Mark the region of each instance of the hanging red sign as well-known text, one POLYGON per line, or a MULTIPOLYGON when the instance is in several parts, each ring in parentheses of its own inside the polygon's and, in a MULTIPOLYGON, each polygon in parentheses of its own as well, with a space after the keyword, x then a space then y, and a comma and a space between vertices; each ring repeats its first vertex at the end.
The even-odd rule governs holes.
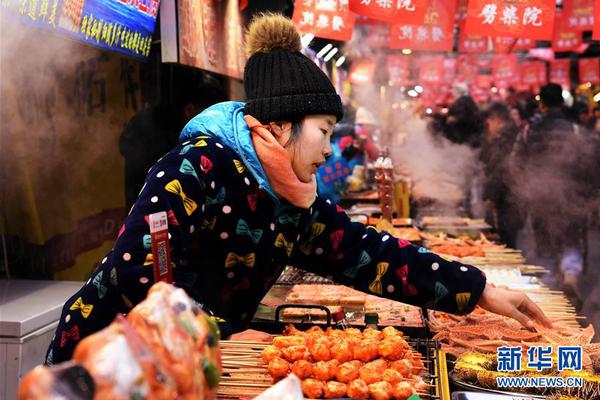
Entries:
POLYGON ((457 59, 455 58, 447 58, 449 57, 445 58, 444 59, 443 63, 444 67, 444 82, 450 84, 452 84, 455 80, 456 75, 457 71, 456 69, 457 67, 457 59))
POLYGON ((302 32, 311 33, 318 37, 334 40, 346 41, 351 39, 354 28, 355 20, 355 16, 349 9, 347 3, 342 0, 298 0, 295 4, 292 20, 298 29, 302 32))
POLYGON ((357 85, 361 85, 371 83, 373 79, 376 66, 375 60, 371 59, 361 59, 353 62, 349 75, 349 81, 353 84, 357 85))
MULTIPOLYGON (((595 40, 600 40, 600 17, 594 19, 594 23, 593 30, 592 39, 595 40)), ((599 15, 600 11, 600 0, 595 0, 594 7, 594 13, 599 15)))
POLYGON ((488 37, 476 35, 471 35, 465 34, 464 29, 464 23, 460 24, 459 28, 458 51, 466 53, 479 53, 487 51, 488 45, 488 37))
POLYGON ((600 83, 600 58, 583 58, 579 60, 579 83, 600 83))
POLYGON ((391 32, 390 47, 394 49, 406 49, 428 51, 452 51, 454 32, 454 21, 453 17, 456 9, 456 0, 432 0, 431 4, 425 17, 423 24, 396 24, 392 25, 391 32))
POLYGON ((378 20, 395 23, 422 24, 424 19, 430 0, 349 0, 349 6, 351 10, 357 14, 378 20))
POLYGON ((547 61, 551 61, 555 59, 555 55, 553 50, 550 48, 535 48, 529 50, 528 55, 531 57, 536 58, 547 61))
POLYGON ((493 58, 493 62, 492 66, 493 76, 496 86, 503 88, 509 87, 513 82, 517 76, 517 56, 514 54, 510 54, 508 55, 495 55, 493 58))
POLYGON ((548 40, 552 38, 556 4, 554 0, 522 0, 518 2, 510 0, 468 0, 468 14, 466 22, 466 33, 475 35, 525 38, 548 40))
POLYGON ((555 60, 550 63, 550 82, 562 85, 562 86, 569 87, 570 85, 570 60, 566 59, 559 60, 555 60))
POLYGON ((420 58, 418 62, 419 68, 419 75, 420 83, 425 84, 438 84, 443 82, 444 76, 444 56, 425 56, 420 58))
POLYGON ((534 48, 537 42, 533 39, 521 38, 495 37, 492 41, 493 48, 493 52, 497 54, 507 54, 513 51, 518 50, 528 50, 534 48))
POLYGON ((373 21, 373 23, 363 24, 365 30, 367 35, 367 43, 370 47, 385 48, 389 47, 390 39, 390 25, 388 24, 377 21, 373 21))
MULTIPOLYGON (((567 27, 581 31, 589 31, 593 29, 594 23, 594 0, 563 0, 563 13, 567 27)), ((597 14, 600 11, 596 11, 597 14)))
POLYGON ((562 13, 557 13, 555 24, 555 28, 554 37, 552 43, 552 49, 556 52, 576 51, 582 43, 582 32, 576 29, 568 27, 566 20, 562 13))
POLYGON ((474 80, 478 70, 477 59, 472 53, 468 55, 459 55, 457 58, 457 64, 456 68, 457 70, 456 81, 459 82, 472 83, 474 80))
POLYGON ((404 86, 410 84, 409 80, 410 70, 409 62, 410 58, 408 56, 400 55, 389 55, 387 58, 387 64, 389 79, 389 86, 393 87, 404 86))
POLYGON ((530 89, 530 88, 546 84, 547 83, 546 74, 546 66, 544 62, 536 61, 527 61, 519 64, 520 76, 520 87, 524 90, 530 89))
POLYGON ((465 22, 467 17, 468 5, 468 0, 458 0, 457 3, 455 15, 455 23, 459 24, 459 25, 465 22))

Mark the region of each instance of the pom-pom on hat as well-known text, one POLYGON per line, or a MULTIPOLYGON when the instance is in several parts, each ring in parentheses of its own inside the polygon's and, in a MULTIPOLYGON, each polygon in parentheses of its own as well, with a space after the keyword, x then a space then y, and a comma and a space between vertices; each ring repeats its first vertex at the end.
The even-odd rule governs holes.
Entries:
POLYGON ((278 14, 264 14, 251 21, 246 38, 246 55, 248 59, 244 72, 244 85, 247 97, 245 113, 254 117, 264 124, 273 121, 298 121, 308 115, 322 114, 335 115, 338 121, 344 116, 341 100, 329 79, 314 62, 300 53, 301 47, 300 35, 290 19, 278 14))

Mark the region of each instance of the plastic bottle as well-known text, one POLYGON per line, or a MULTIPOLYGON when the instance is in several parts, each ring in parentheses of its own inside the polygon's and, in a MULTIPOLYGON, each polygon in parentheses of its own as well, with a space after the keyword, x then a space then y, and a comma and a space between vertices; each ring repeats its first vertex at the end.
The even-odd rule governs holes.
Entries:
POLYGON ((342 310, 332 314, 332 317, 334 321, 334 326, 339 329, 345 329, 349 327, 349 322, 346 316, 346 313, 342 310))

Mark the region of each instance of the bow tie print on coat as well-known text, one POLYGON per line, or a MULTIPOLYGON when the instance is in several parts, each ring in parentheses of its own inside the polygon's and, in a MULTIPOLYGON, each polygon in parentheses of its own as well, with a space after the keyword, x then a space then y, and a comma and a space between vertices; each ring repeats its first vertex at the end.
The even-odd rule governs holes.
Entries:
POLYGON ((458 312, 463 312, 466 308, 468 305, 469 301, 471 297, 471 293, 465 292, 461 293, 456 294, 456 301, 458 308, 458 312))
POLYGON ((82 297, 80 297, 70 306, 70 310, 76 310, 80 309, 81 313, 84 318, 88 318, 91 312, 92 312, 93 307, 92 303, 87 305, 83 303, 82 297))
POLYGON ((343 273, 343 274, 351 279, 355 279, 358 272, 361 268, 367 265, 372 261, 371 258, 367 252, 363 250, 360 255, 359 261, 357 265, 353 267, 346 269, 343 273))
POLYGON ((247 200, 251 211, 254 212, 256 211, 257 203, 257 198, 258 198, 257 194, 249 194, 251 195, 247 195, 247 200))
POLYGON ((339 259, 343 258, 343 254, 339 249, 341 242, 341 241, 344 236, 344 231, 342 230, 338 230, 330 234, 330 239, 332 243, 331 253, 330 258, 333 259, 339 259))
POLYGON ((196 210, 197 206, 194 200, 186 196, 186 195, 183 191, 180 181, 176 179, 170 182, 165 186, 165 190, 169 192, 173 193, 181 197, 184 207, 188 216, 189 216, 196 210))
POLYGON ((209 207, 214 205, 218 205, 222 204, 225 200, 226 191, 224 187, 222 187, 215 198, 212 198, 209 196, 206 197, 206 207, 209 207))
POLYGON ((308 256, 312 251, 313 243, 314 239, 315 239, 323 233, 326 227, 325 224, 319 223, 314 223, 311 227, 311 231, 310 236, 307 241, 300 245, 300 251, 308 256))
POLYGON ((287 253, 288 257, 290 257, 293 250, 294 243, 286 241, 286 240, 282 233, 279 233, 279 234, 276 239, 275 243, 275 247, 280 248, 285 248, 287 253))
POLYGON ((259 229, 254 230, 250 229, 247 223, 241 218, 238 222, 236 229, 236 234, 244 236, 245 235, 249 236, 254 244, 258 244, 263 234, 263 230, 259 229))
POLYGON ((202 171, 206 174, 207 174, 212 170, 213 166, 213 164, 211 160, 207 157, 203 155, 202 155, 200 159, 200 167, 202 171))
POLYGON ((243 173, 245 170, 245 165, 240 161, 236 159, 233 160, 233 161, 236 168, 239 174, 243 173))
POLYGON ((278 218, 278 222, 283 225, 284 224, 291 224, 295 227, 298 227, 299 223, 300 223, 301 215, 302 214, 298 213, 293 216, 289 216, 288 214, 281 214, 278 218))
POLYGON ((255 253, 250 253, 245 256, 240 256, 232 252, 227 254, 225 264, 225 268, 230 268, 236 265, 241 263, 251 268, 255 267, 255 253))
POLYGON ((403 288, 403 294, 405 297, 412 296, 416 296, 417 294, 417 289, 412 284, 408 283, 407 279, 408 277, 408 265, 406 264, 399 268, 396 272, 397 277, 401 280, 403 288))
POLYGON ((100 271, 94 278, 92 282, 95 287, 96 287, 98 291, 98 295, 99 299, 101 299, 106 295, 107 291, 108 290, 106 286, 101 283, 103 276, 103 271, 100 271))
POLYGON ((80 334, 78 325, 76 325, 66 331, 61 332, 60 348, 64 347, 69 339, 76 341, 76 342, 80 340, 80 334))
POLYGON ((387 271, 389 267, 389 263, 385 262, 377 263, 377 272, 375 280, 370 284, 369 289, 372 292, 379 295, 383 295, 383 288, 381 280, 387 271))
POLYGON ((206 185, 205 185, 204 181, 200 180, 191 162, 187 159, 183 159, 183 160, 179 169, 179 172, 185 175, 193 176, 199 184, 199 185, 202 190, 205 189, 206 185))

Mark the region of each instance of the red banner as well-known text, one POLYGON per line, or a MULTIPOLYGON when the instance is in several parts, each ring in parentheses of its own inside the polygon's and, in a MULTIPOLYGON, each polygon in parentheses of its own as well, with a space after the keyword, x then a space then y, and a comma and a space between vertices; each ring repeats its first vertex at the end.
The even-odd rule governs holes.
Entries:
POLYGON ((466 53, 479 53, 487 51, 488 47, 488 37, 475 35, 471 35, 465 34, 464 30, 464 23, 459 26, 458 51, 466 53))
POLYGON ((422 24, 429 5, 430 0, 349 0, 349 6, 351 10, 357 14, 378 20, 395 23, 422 24))
POLYGON ((583 58, 579 60, 579 82, 583 84, 584 83, 600 83, 600 58, 583 58))
POLYGON ((528 55, 531 57, 536 58, 547 61, 551 61, 555 59, 555 55, 553 50, 550 48, 535 48, 529 50, 528 55))
MULTIPOLYGON (((563 15, 564 15, 567 27, 581 31, 589 31, 593 29, 595 20, 594 15, 594 0, 563 0, 563 15)), ((596 14, 600 12, 600 10, 596 10, 596 14)))
POLYGON ((390 41, 390 25, 388 24, 377 21, 372 21, 374 22, 362 25, 365 27, 367 35, 367 44, 371 47, 385 48, 389 47, 390 41))
MULTIPOLYGON (((595 40, 600 40, 600 17, 596 18, 595 18, 594 22, 592 39, 595 40)), ((600 0, 595 0, 594 7, 594 13, 599 15, 600 11, 600 0)))
POLYGON ((502 88, 507 88, 514 82, 517 77, 517 56, 514 54, 507 55, 496 55, 493 57, 492 66, 493 76, 496 86, 502 88))
POLYGON ((295 4, 292 20, 297 27, 301 32, 312 33, 318 37, 334 40, 346 41, 351 39, 354 28, 355 20, 355 16, 349 9, 347 3, 342 0, 298 0, 295 4))
POLYGON ((555 60, 550 63, 550 82, 562 85, 562 86, 569 87, 570 85, 570 60, 566 59, 559 60, 555 60))
POLYGON ((579 30, 569 27, 563 14, 557 13, 555 24, 554 36, 552 44, 552 49, 556 52, 577 51, 582 43, 582 34, 579 30))
POLYGON ((466 33, 475 35, 525 38, 544 40, 551 40, 553 33, 553 27, 556 7, 555 0, 523 0, 516 2, 509 0, 469 0, 468 7, 468 14, 466 22, 466 33))
POLYGON ((433 0, 430 6, 422 24, 392 24, 391 33, 390 47, 396 49, 406 49, 428 51, 452 51, 454 28, 454 16, 456 8, 456 0, 433 0))
POLYGON ((468 8, 468 0, 458 0, 457 3, 455 15, 455 23, 459 25, 463 24, 466 21, 468 8))
POLYGON ((408 56, 398 55, 389 55, 387 58, 387 63, 389 79, 389 86, 393 87, 404 86, 408 85, 410 83, 409 79, 410 73, 410 59, 408 56))
POLYGON ((419 68, 419 75, 420 83, 425 84, 439 84, 443 82, 445 70, 444 69, 444 56, 425 56, 420 58, 418 62, 419 68))
POLYGON ((520 76, 520 82, 522 90, 527 90, 535 87, 543 85, 547 83, 546 70, 546 63, 539 61, 527 61, 519 64, 520 76))
POLYGON ((457 72, 457 67, 458 63, 456 58, 445 58, 443 62, 444 68, 444 79, 445 83, 450 84, 452 84, 455 80, 457 72))
POLYGON ((349 80, 352 84, 359 85, 364 84, 371 83, 373 79, 376 66, 375 60, 371 59, 364 59, 353 62, 349 75, 349 80))
POLYGON ((477 61, 476 56, 472 54, 466 55, 459 55, 457 58, 457 64, 456 66, 457 70, 456 81, 459 82, 472 83, 474 80, 478 70, 477 61))
POLYGON ((493 52, 499 54, 507 54, 515 50, 528 50, 534 48, 537 42, 534 39, 520 38, 495 37, 492 41, 493 48, 493 52))

